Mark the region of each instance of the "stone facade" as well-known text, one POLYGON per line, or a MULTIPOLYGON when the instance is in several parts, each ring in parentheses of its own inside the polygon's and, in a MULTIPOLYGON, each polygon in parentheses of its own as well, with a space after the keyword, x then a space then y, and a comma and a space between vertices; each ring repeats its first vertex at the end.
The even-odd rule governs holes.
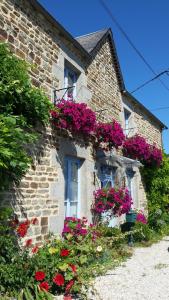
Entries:
MULTIPOLYGON (((32 84, 41 88, 53 99, 53 89, 64 87, 64 67, 66 61, 78 72, 77 89, 77 99, 86 103, 97 113, 100 120, 109 121, 113 118, 119 121, 124 129, 124 109, 125 105, 131 110, 134 130, 132 134, 139 133, 146 137, 151 143, 155 142, 161 147, 161 127, 142 111, 140 107, 122 95, 110 38, 106 37, 96 49, 91 59, 85 50, 67 33, 56 23, 40 8, 36 4, 36 0, 0 0, 0 41, 8 42, 12 51, 18 56, 35 65, 31 71, 32 84)), ((146 197, 138 166, 135 166, 133 161, 127 160, 123 163, 119 162, 113 163, 108 157, 103 163, 99 157, 96 162, 92 155, 92 148, 83 141, 76 140, 58 131, 53 132, 49 127, 43 134, 42 140, 33 148, 34 164, 23 179, 19 189, 5 193, 1 197, 4 203, 12 203, 20 219, 27 217, 38 217, 39 225, 35 226, 29 233, 33 238, 36 244, 47 238, 49 232, 58 233, 62 230, 64 218, 65 184, 66 179, 65 174, 66 169, 65 162, 65 157, 78 158, 80 162, 80 177, 79 193, 80 201, 79 216, 87 216, 91 221, 91 214, 90 210, 93 192, 95 188, 100 186, 99 172, 101 164, 117 167, 117 173, 121 173, 121 179, 125 178, 125 170, 130 166, 133 172, 133 190, 135 201, 135 206, 139 207, 146 206, 146 197)), ((119 155, 114 152, 114 157, 119 155)))

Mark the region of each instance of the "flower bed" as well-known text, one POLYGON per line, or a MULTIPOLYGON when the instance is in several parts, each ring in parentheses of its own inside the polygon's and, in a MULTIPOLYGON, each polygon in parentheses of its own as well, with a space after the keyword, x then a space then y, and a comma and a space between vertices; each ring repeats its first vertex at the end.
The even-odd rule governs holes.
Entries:
MULTIPOLYGON (((119 243, 112 244, 112 239, 109 232, 109 238, 104 234, 104 230, 100 231, 96 226, 87 223, 86 217, 82 219, 70 218, 66 218, 62 238, 51 237, 50 239, 38 247, 31 243, 25 244, 21 250, 17 245, 15 236, 8 235, 7 232, 11 230, 11 226, 20 238, 26 237, 27 226, 32 226, 36 220, 26 220, 21 223, 17 221, 12 222, 8 228, 5 229, 5 235, 0 237, 0 243, 1 247, 0 252, 0 294, 3 300, 3 295, 19 298, 24 295, 29 295, 31 299, 37 300, 41 299, 45 300, 53 299, 53 296, 64 295, 64 299, 72 299, 72 295, 82 294, 82 288, 88 290, 88 283, 91 278, 104 272, 113 265, 112 257, 116 258, 116 265, 118 256, 118 262, 124 259, 128 254, 119 243), (36 246, 36 252, 32 251, 36 246), (4 250, 8 247, 8 251, 4 250)), ((114 236, 118 241, 118 236, 114 236)))
POLYGON ((142 137, 138 135, 136 135, 134 136, 126 139, 123 146, 123 151, 124 155, 133 159, 135 159, 140 160, 143 164, 155 166, 160 166, 160 165, 162 161, 162 151, 155 146, 156 145, 151 145, 142 137))

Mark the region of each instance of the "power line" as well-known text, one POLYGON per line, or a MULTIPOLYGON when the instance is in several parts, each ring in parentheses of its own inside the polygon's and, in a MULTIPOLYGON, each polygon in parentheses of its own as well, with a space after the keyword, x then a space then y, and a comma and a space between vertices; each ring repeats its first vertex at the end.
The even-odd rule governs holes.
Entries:
POLYGON ((160 108, 151 109, 151 111, 163 110, 164 109, 169 109, 169 107, 158 107, 160 108))
MULTIPOLYGON (((99 0, 100 3, 112 20, 116 25, 120 31, 124 36, 130 45, 135 51, 151 72, 156 76, 157 74, 148 62, 140 51, 141 50, 138 50, 131 40, 127 34, 116 19, 113 15, 109 8, 105 3, 104 0, 99 0)), ((169 89, 159 77, 158 79, 165 88, 169 91, 169 89)))
POLYGON ((151 79, 145 82, 139 86, 134 90, 131 92, 131 94, 136 92, 137 91, 151 82, 157 79, 161 76, 165 74, 168 74, 169 73, 169 69, 166 70, 160 73, 151 79))

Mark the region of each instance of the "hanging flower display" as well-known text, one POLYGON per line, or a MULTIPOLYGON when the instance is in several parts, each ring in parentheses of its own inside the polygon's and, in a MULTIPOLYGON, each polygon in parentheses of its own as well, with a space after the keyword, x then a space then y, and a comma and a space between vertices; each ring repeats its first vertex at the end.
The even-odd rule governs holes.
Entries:
POLYGON ((123 151, 124 155, 133 159, 135 159, 139 160, 143 163, 149 165, 154 165, 158 166, 161 164, 162 160, 162 151, 155 146, 156 145, 151 145, 142 137, 138 135, 136 135, 134 136, 126 139, 123 146, 123 151))
POLYGON ((131 197, 128 190, 124 188, 118 188, 120 189, 112 188, 112 187, 108 189, 104 188, 99 189, 94 192, 94 203, 92 206, 92 212, 98 214, 102 215, 101 214, 108 211, 111 215, 117 216, 121 216, 123 214, 128 213, 131 207, 132 201, 131 197))
POLYGON ((63 99, 57 104, 56 105, 56 110, 52 110, 51 113, 52 118, 53 116, 53 123, 57 128, 66 129, 72 133, 73 134, 79 134, 90 135, 94 130, 96 122, 96 116, 94 112, 84 103, 76 103, 71 101, 67 101, 63 99))
POLYGON ((114 120, 110 123, 106 123, 98 122, 96 126, 95 131, 96 137, 99 144, 103 143, 107 143, 109 149, 113 147, 117 148, 123 144, 125 137, 125 136, 121 127, 119 123, 114 120))

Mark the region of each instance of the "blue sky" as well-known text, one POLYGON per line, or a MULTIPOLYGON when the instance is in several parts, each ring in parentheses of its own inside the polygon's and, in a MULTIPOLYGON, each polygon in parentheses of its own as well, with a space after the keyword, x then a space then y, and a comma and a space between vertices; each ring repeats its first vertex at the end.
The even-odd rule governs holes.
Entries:
MULTIPOLYGON (((164 70, 169 68, 169 0, 105 0, 113 14, 129 36, 132 41, 145 57, 157 74, 164 70)), ((111 27, 113 32, 125 84, 128 91, 132 91, 141 84, 155 76, 152 73, 134 51, 99 3, 99 0, 38 0, 73 36, 77 36, 96 31, 103 28, 111 27)), ((162 107, 169 107, 169 91, 164 88, 158 80, 156 80, 134 94, 132 94, 150 110, 162 107)), ((169 108, 152 111, 159 119, 169 127, 169 108)), ((163 134, 165 152, 169 153, 169 130, 165 130, 163 134)), ((169 76, 165 75, 161 78, 169 88, 169 76)))

